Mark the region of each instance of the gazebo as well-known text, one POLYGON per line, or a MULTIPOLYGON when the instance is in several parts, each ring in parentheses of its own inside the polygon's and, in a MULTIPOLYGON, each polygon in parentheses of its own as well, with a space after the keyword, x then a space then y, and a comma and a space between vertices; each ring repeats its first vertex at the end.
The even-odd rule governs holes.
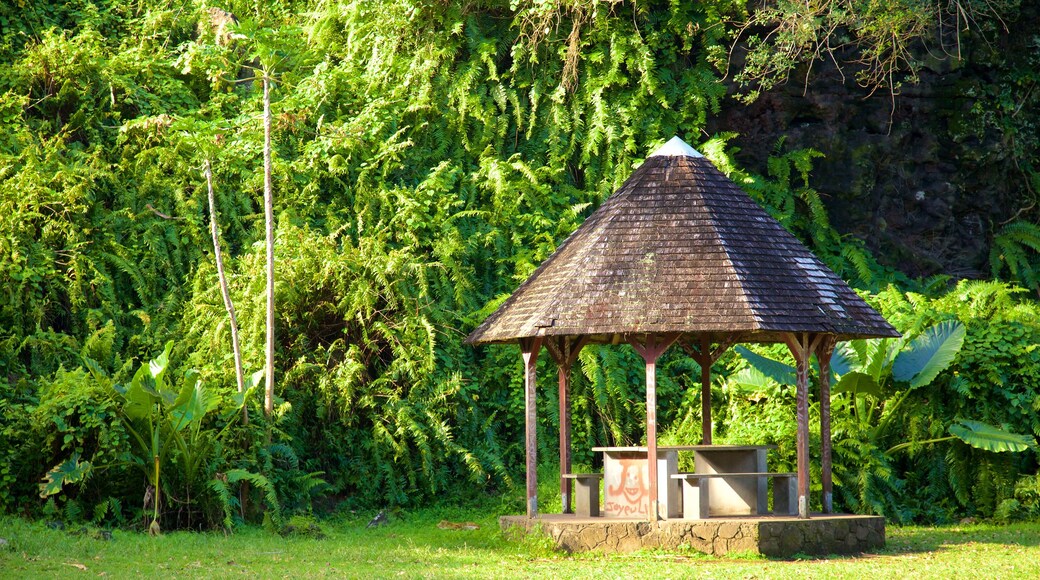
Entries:
POLYGON ((703 444, 711 444, 710 366, 734 343, 786 343, 796 360, 797 470, 797 516, 809 518, 809 432, 808 415, 809 359, 815 354, 820 366, 823 512, 832 512, 829 361, 837 340, 900 336, 895 329, 784 228, 708 160, 676 136, 650 156, 517 290, 466 339, 470 344, 519 343, 525 371, 527 517, 537 516, 536 362, 543 345, 557 363, 559 385, 561 490, 564 513, 571 512, 571 480, 564 477, 571 469, 570 412, 569 392, 571 368, 584 345, 629 343, 646 363, 646 431, 650 521, 659 520, 656 377, 655 362, 670 346, 678 344, 701 365, 703 444))

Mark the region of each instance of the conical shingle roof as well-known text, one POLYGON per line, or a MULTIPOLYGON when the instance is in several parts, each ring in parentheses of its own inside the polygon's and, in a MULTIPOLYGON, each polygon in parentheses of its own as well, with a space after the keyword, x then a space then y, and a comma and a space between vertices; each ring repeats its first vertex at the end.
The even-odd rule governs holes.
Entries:
POLYGON ((748 342, 780 342, 788 332, 832 333, 840 339, 899 336, 897 331, 761 207, 701 155, 676 137, 653 154, 491 315, 466 340, 471 343, 496 343, 536 336, 589 336, 595 341, 610 341, 617 335, 676 332, 734 338, 748 342))

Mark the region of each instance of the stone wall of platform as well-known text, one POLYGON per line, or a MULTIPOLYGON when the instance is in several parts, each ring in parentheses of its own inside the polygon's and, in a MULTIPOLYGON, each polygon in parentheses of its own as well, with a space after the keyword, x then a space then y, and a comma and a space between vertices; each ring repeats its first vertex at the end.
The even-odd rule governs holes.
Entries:
POLYGON ((542 533, 550 536, 558 548, 570 552, 596 551, 605 552, 628 552, 644 549, 693 549, 718 556, 737 553, 761 554, 772 557, 789 557, 796 554, 818 555, 841 553, 856 553, 882 548, 885 543, 884 519, 876 516, 856 516, 841 515, 816 517, 806 520, 790 518, 750 519, 668 520, 655 523, 648 522, 568 518, 564 516, 530 519, 524 516, 505 516, 500 519, 501 528, 508 533, 542 533))

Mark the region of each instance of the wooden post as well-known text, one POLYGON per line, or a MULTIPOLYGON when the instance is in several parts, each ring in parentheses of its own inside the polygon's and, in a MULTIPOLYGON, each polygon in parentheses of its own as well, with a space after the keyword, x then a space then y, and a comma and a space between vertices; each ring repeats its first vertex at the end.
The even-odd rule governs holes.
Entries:
POLYGON ((700 357, 697 361, 701 368, 702 424, 702 444, 707 445, 712 444, 712 421, 711 398, 711 370, 712 360, 709 337, 705 336, 701 340, 700 357))
POLYGON ((527 516, 534 518, 537 514, 537 437, 536 432, 537 424, 536 401, 536 363, 543 339, 538 337, 520 339, 520 343, 525 372, 525 432, 526 468, 527 516))
POLYGON ((560 485, 562 508, 562 514, 572 513, 571 500, 571 480, 563 476, 571 472, 570 411, 570 405, 569 392, 571 367, 568 360, 570 353, 570 340, 564 340, 564 346, 562 356, 563 361, 558 361, 559 428, 560 470, 560 485))
POLYGON ((805 519, 809 518, 809 495, 810 491, 809 468, 809 436, 808 413, 808 374, 809 360, 818 343, 819 337, 811 343, 809 333, 788 334, 785 338, 796 362, 796 409, 797 431, 796 450, 797 454, 798 506, 799 517, 805 519))
POLYGON ((827 335, 818 344, 815 352, 819 364, 821 447, 821 467, 822 501, 823 513, 828 514, 833 513, 832 470, 831 416, 830 395, 830 381, 831 375, 830 362, 836 342, 834 335, 827 335))
POLYGON ((733 338, 729 337, 719 342, 714 351, 710 347, 710 339, 707 335, 702 337, 700 345, 695 346, 685 340, 680 343, 683 348, 698 364, 701 368, 702 428, 702 439, 701 444, 708 445, 712 443, 711 379, 711 366, 734 342, 733 338))
POLYGON ((571 436, 570 399, 569 395, 571 370, 581 350, 588 341, 588 337, 579 337, 576 342, 572 337, 548 338, 545 343, 547 349, 558 365, 559 411, 560 430, 559 434, 560 456, 560 483, 562 507, 562 513, 573 513, 572 499, 572 478, 563 477, 571 472, 571 436))
POLYGON ((647 414, 648 481, 649 503, 648 516, 651 522, 659 520, 658 489, 656 425, 656 361, 679 336, 675 334, 655 335, 646 335, 646 342, 641 344, 633 339, 630 343, 634 349, 643 357, 646 364, 647 414))
POLYGON ((645 358, 646 368, 647 448, 649 500, 648 515, 651 521, 657 521, 659 517, 658 495, 657 450, 656 432, 657 428, 656 407, 656 355, 652 354, 645 358))
POLYGON ((808 462, 808 400, 807 396, 808 384, 808 334, 803 333, 796 335, 787 336, 788 345, 796 361, 796 410, 797 432, 796 438, 797 470, 798 509, 799 518, 808 518, 809 483, 808 462))

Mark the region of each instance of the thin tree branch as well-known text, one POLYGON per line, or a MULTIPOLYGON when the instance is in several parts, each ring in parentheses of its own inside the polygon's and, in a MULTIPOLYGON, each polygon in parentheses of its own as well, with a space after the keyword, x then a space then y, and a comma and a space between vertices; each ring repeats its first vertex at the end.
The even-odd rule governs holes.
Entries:
POLYGON ((264 145, 263 149, 264 167, 264 200, 266 243, 266 289, 267 297, 265 375, 265 416, 270 417, 273 411, 274 377, 275 308, 274 285, 274 240, 271 144, 271 136, 270 71, 265 69, 263 73, 263 103, 264 145))
POLYGON ((164 219, 169 220, 181 220, 186 219, 182 217, 172 216, 168 215, 160 211, 153 207, 150 203, 146 203, 145 208, 151 211, 156 215, 164 219))
MULTIPOLYGON (((215 205, 215 198, 212 180, 212 172, 210 160, 206 158, 203 170, 207 183, 208 201, 210 220, 210 227, 220 288, 226 309, 230 319, 237 388, 239 393, 244 392, 244 383, 238 326, 236 314, 230 295, 223 264, 219 235, 218 223, 215 205)), ((248 408, 243 404, 243 423, 248 425, 248 408)))

